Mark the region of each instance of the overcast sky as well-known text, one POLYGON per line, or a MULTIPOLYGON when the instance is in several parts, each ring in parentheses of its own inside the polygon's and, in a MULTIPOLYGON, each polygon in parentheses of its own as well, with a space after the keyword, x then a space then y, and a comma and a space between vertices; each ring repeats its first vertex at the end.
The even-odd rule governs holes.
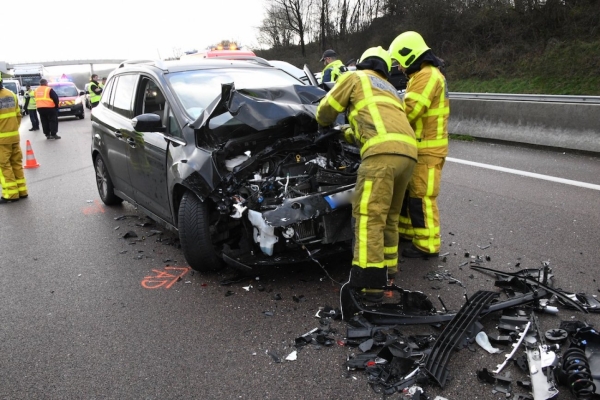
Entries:
POLYGON ((175 48, 186 50, 195 48, 199 50, 223 40, 233 40, 249 47, 257 47, 257 28, 263 20, 263 0, 173 0, 159 1, 121 0, 61 0, 53 2, 37 0, 29 0, 4 9, 2 20, 4 39, 0 48, 0 61, 12 63, 54 60, 101 59, 167 58, 173 55, 175 48))

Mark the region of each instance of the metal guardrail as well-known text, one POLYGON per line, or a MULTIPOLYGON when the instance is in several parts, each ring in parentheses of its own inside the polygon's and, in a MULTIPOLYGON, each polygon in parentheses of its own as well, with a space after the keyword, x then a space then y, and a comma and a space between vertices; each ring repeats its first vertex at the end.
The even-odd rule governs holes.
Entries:
POLYGON ((523 94, 482 93, 450 92, 449 95, 450 99, 483 100, 508 101, 520 102, 518 101, 538 102, 571 103, 588 104, 600 104, 600 96, 585 96, 563 95, 545 95, 523 94))

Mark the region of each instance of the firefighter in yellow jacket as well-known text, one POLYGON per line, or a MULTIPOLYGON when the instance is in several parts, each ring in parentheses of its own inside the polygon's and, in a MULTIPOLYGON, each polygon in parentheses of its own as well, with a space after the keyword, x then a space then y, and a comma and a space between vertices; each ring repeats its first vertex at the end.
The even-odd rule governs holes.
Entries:
POLYGON ((441 65, 439 60, 426 44, 421 35, 416 32, 409 31, 401 34, 390 45, 389 51, 392 58, 396 60, 409 79, 404 99, 406 115, 415 132, 418 150, 418 161, 408 188, 408 194, 405 198, 400 217, 399 230, 400 241, 407 240, 412 242, 411 246, 402 251, 403 256, 409 258, 425 258, 438 256, 441 243, 439 211, 437 204, 437 199, 440 189, 441 175, 448 149, 448 132, 449 102, 446 81, 439 69, 441 65))
POLYGON ((407 120, 402 102, 396 90, 387 80, 391 67, 391 57, 384 49, 378 47, 366 50, 357 64, 357 71, 348 72, 340 76, 332 90, 321 101, 317 110, 317 122, 324 127, 332 124, 339 113, 346 111, 351 126, 344 133, 345 139, 359 147, 362 161, 358 173, 352 212, 355 222, 355 245, 349 281, 343 289, 352 288, 365 300, 378 301, 383 297, 383 287, 387 284, 388 272, 395 273, 398 261, 398 219, 405 192, 417 158, 417 150, 414 132, 407 120))
POLYGON ((19 128, 22 118, 16 95, 8 89, 4 89, 2 85, 2 77, 0 72, 0 177, 1 191, 0 204, 4 204, 13 202, 28 196, 23 170, 22 161, 22 152, 20 146, 20 141, 19 128))

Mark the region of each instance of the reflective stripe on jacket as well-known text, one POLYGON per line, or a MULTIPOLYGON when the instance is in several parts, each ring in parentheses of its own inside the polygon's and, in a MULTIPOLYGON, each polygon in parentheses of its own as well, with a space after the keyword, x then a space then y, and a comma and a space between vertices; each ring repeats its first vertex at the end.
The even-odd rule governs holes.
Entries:
POLYGON ((11 91, 7 89, 2 89, 0 92, 0 144, 11 144, 20 142, 19 129, 21 118, 21 114, 17 96, 11 91))
POLYGON ((323 78, 322 82, 335 82, 343 73, 347 71, 347 69, 341 60, 336 60, 326 65, 322 72, 322 76, 323 78), (331 70, 328 79, 326 77, 326 72, 329 68, 331 70))
POLYGON ((35 89, 34 96, 36 103, 36 108, 55 108, 56 106, 53 99, 50 97, 50 93, 51 89, 49 86, 40 86, 35 89))
POLYGON ((404 99, 406 114, 416 136, 419 155, 427 155, 445 157, 448 151, 448 120, 450 111, 446 81, 439 69, 428 64, 424 64, 421 69, 410 76, 404 99))
POLYGON ((414 132, 410 125, 404 112, 404 107, 395 88, 374 71, 366 70, 364 71, 348 72, 342 75, 333 88, 321 101, 317 109, 317 121, 320 125, 327 126, 334 122, 338 114, 348 110, 348 117, 354 136, 353 141, 360 149, 362 159, 375 154, 401 154, 417 160, 417 149, 414 132))

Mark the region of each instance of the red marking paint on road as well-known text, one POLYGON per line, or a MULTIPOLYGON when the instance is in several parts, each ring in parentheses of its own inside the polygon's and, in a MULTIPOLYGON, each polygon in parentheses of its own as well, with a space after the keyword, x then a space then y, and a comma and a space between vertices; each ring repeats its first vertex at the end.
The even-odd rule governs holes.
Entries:
POLYGON ((164 270, 152 269, 155 275, 149 276, 144 277, 141 283, 142 286, 147 289, 156 289, 161 288, 168 289, 190 271, 191 267, 165 267, 164 270))
POLYGON ((104 206, 97 200, 94 200, 94 203, 82 209, 83 214, 85 215, 89 215, 103 213, 105 212, 104 206))

